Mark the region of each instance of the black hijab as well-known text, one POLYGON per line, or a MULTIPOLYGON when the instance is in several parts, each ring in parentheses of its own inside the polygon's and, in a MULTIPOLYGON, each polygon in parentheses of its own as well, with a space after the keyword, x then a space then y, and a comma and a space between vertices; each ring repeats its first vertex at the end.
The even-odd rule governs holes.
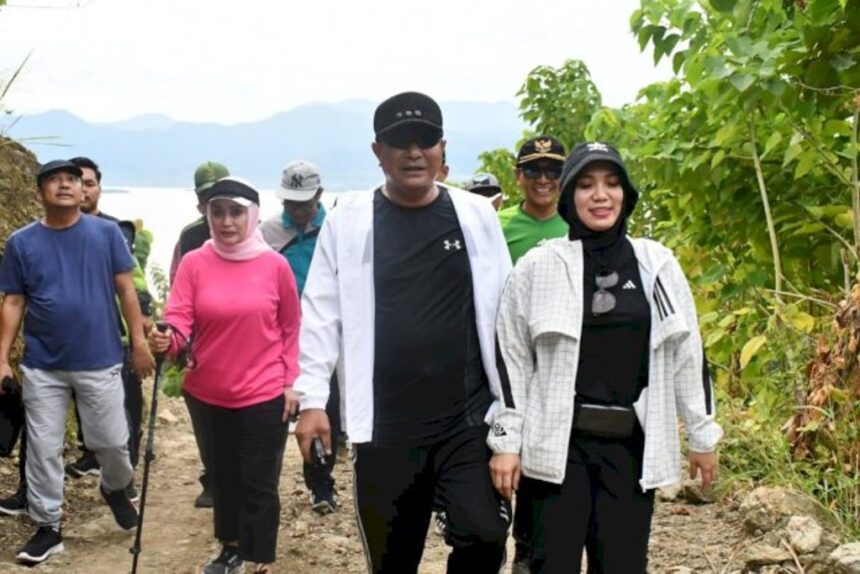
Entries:
POLYGON ((638 201, 639 193, 630 181, 626 168, 618 151, 610 145, 600 142, 585 142, 574 147, 564 164, 560 184, 561 192, 557 211, 567 222, 569 226, 568 236, 571 241, 582 240, 584 255, 593 260, 597 267, 596 272, 600 274, 608 271, 608 263, 622 246, 627 233, 627 222, 638 201), (585 225, 577 214, 573 199, 577 181, 589 165, 595 162, 605 162, 611 164, 621 181, 624 194, 622 210, 613 226, 609 230, 599 231, 592 230, 585 225))

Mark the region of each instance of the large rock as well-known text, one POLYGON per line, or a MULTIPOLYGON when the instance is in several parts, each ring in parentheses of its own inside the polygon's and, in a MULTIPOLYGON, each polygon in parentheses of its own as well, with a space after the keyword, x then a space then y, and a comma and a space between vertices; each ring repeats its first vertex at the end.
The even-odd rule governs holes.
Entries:
MULTIPOLYGON (((39 218, 42 214, 42 207, 35 194, 35 179, 39 166, 34 154, 15 141, 0 136, 0 257, 4 253, 7 237, 15 230, 39 218)), ((14 344, 11 357, 13 366, 19 361, 22 349, 22 338, 18 337, 14 344)))
POLYGON ((739 509, 746 530, 751 533, 766 532, 785 525, 791 516, 811 516, 821 520, 825 516, 819 505, 815 501, 804 495, 795 491, 779 488, 759 487, 751 492, 742 502, 739 509))
POLYGON ((0 254, 5 248, 6 239, 12 231, 29 223, 40 217, 42 213, 42 207, 35 194, 35 178, 39 165, 34 154, 13 140, 0 136, 0 254))
POLYGON ((806 554, 814 552, 820 545, 822 540, 823 529, 814 518, 807 516, 792 516, 789 520, 785 529, 789 542, 794 550, 799 554, 806 554))
POLYGON ((830 555, 830 559, 836 572, 843 574, 860 574, 860 542, 854 542, 852 543, 844 544, 836 548, 830 555))
POLYGON ((792 560, 791 554, 785 549, 781 547, 776 547, 761 543, 756 543, 749 546, 743 553, 743 560, 747 569, 755 568, 759 568, 764 566, 780 564, 786 561, 792 560))

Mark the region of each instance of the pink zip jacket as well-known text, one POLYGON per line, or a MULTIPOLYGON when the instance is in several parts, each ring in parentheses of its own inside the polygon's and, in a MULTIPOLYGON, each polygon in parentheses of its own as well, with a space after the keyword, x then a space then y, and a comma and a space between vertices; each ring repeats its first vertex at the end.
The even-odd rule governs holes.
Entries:
POLYGON ((192 341, 189 363, 184 382, 184 390, 205 403, 227 408, 239 408, 271 400, 291 386, 298 373, 298 337, 301 315, 295 279, 287 261, 273 250, 248 261, 229 261, 222 258, 208 244, 183 256, 170 292, 164 316, 174 333, 167 355, 175 357, 190 337, 192 341))

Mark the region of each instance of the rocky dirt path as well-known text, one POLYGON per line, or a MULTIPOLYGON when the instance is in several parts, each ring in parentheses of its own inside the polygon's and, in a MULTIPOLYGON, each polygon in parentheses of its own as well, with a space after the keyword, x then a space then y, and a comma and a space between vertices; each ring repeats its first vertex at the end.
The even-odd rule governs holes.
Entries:
MULTIPOLYGON (((160 399, 160 413, 156 441, 156 458, 151 472, 139 572, 146 573, 196 573, 202 564, 219 549, 211 534, 211 511, 193 508, 193 501, 199 491, 197 453, 188 417, 181 399, 160 399)), ((322 518, 309 510, 308 497, 302 480, 300 459, 294 438, 290 437, 281 483, 282 511, 276 572, 342 574, 366 571, 353 513, 349 465, 344 462, 336 467, 337 489, 342 504, 336 513, 322 518)), ((659 502, 654 516, 650 572, 730 572, 742 568, 735 560, 742 540, 741 526, 734 513, 722 505, 692 505, 685 502, 659 502)), ((130 571, 133 534, 119 531, 99 496, 95 476, 66 481, 64 535, 66 550, 34 569, 39 572, 116 574, 130 571)), ((28 517, 14 518, 2 516, 0 520, 0 573, 30 572, 34 571, 14 564, 14 553, 34 531, 28 517)), ((444 573, 447 548, 440 538, 429 532, 421 573, 434 574, 444 573)), ((0 459, 0 495, 6 496, 18 481, 15 459, 0 459)), ((76 453, 68 451, 67 456, 70 461, 76 453)))

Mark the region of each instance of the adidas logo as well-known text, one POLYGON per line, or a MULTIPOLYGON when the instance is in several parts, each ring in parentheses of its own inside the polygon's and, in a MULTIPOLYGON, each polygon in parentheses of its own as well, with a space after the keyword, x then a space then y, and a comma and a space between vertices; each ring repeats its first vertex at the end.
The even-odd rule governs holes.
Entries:
POLYGON ((637 288, 635 284, 632 280, 628 280, 623 286, 622 289, 627 290, 634 290, 637 288))

